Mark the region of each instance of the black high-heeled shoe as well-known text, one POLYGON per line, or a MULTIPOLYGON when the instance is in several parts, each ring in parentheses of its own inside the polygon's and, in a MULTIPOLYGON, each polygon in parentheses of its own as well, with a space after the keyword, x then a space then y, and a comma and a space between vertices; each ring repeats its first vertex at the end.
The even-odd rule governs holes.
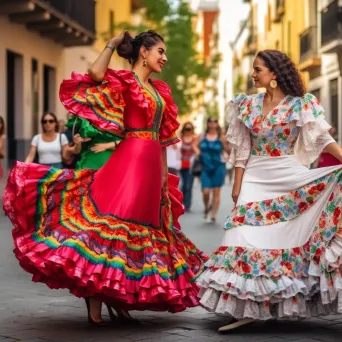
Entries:
POLYGON ((129 323, 140 324, 140 321, 132 317, 128 312, 128 311, 122 309, 118 309, 114 307, 109 304, 106 304, 109 315, 112 321, 113 320, 118 320, 118 319, 123 323, 129 323), (113 311, 113 309, 115 310, 118 316, 115 315, 113 311))
POLYGON ((108 324, 102 320, 99 322, 95 321, 92 317, 91 315, 90 300, 89 298, 83 298, 85 299, 88 315, 88 322, 92 325, 102 327, 108 326, 108 324))

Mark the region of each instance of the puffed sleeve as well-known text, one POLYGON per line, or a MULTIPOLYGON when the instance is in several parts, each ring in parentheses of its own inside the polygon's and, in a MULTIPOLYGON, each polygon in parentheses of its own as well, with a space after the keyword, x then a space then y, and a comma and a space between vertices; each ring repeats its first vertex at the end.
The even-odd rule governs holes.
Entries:
POLYGON ((244 94, 239 94, 233 98, 233 99, 228 105, 226 114, 228 126, 228 130, 226 135, 227 139, 230 144, 232 148, 230 156, 230 162, 237 167, 245 168, 250 155, 251 149, 251 137, 250 132, 246 125, 242 122, 240 115, 240 108, 245 104, 248 99, 248 96, 244 94))
POLYGON ((306 94, 297 103, 299 115, 299 119, 297 122, 297 126, 301 129, 296 144, 295 153, 300 161, 305 165, 309 165, 317 159, 326 146, 335 141, 329 133, 331 126, 325 121, 324 110, 318 99, 313 94, 306 94))
POLYGON ((117 74, 121 71, 116 71, 108 69, 103 82, 98 84, 91 80, 90 76, 86 74, 82 75, 76 73, 72 73, 71 79, 63 80, 60 89, 60 100, 68 112, 79 117, 89 121, 91 125, 102 131, 110 132, 122 138, 124 131, 124 123, 123 119, 125 104, 122 93, 123 88, 121 78, 117 74))
POLYGON ((165 107, 161 124, 159 137, 160 143, 164 148, 170 145, 178 143, 180 140, 177 135, 176 132, 180 124, 177 119, 178 112, 178 108, 175 104, 171 94, 171 90, 169 86, 164 82, 160 80, 154 80, 153 83, 159 94, 161 95, 165 102, 165 107))

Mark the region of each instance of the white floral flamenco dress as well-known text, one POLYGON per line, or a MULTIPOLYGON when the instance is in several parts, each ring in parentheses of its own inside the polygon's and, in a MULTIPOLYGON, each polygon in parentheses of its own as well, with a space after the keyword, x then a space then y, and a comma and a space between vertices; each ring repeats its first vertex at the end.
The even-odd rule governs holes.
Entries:
POLYGON ((207 268, 198 279, 201 303, 207 310, 239 319, 248 318, 263 320, 275 318, 296 317, 305 318, 342 311, 342 165, 311 170, 306 166, 315 160, 326 146, 334 141, 328 132, 330 127, 324 118, 322 106, 312 94, 306 94, 303 98, 286 96, 277 107, 266 116, 262 116, 263 94, 248 96, 240 94, 230 104, 228 118, 230 123, 227 138, 233 148, 232 159, 236 166, 246 168, 237 205, 225 223, 225 232, 222 244, 212 255, 206 264, 207 268))

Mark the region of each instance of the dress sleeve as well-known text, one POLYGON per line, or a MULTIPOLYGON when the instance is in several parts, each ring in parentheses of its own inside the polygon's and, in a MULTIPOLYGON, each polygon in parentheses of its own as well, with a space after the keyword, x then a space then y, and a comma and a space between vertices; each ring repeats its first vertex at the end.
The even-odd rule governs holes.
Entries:
POLYGON ((251 149, 251 137, 250 132, 246 125, 242 121, 240 117, 240 106, 247 100, 247 96, 243 94, 239 94, 229 103, 226 114, 228 125, 228 129, 226 137, 232 148, 229 161, 237 167, 245 168, 250 155, 251 149))
POLYGON ((181 142, 177 135, 176 132, 180 125, 177 119, 178 112, 178 108, 175 104, 171 94, 171 90, 169 86, 164 82, 160 80, 154 80, 153 83, 158 92, 163 98, 165 102, 165 107, 161 124, 160 128, 160 132, 159 136, 160 144, 164 147, 181 142))
POLYGON ((63 81, 60 88, 60 100, 68 112, 74 115, 87 120, 97 129, 115 134, 121 137, 124 133, 124 116, 125 102, 122 94, 123 90, 123 86, 119 75, 120 71, 116 71, 108 69, 103 82, 98 84, 91 80, 90 76, 73 73, 71 79, 63 81))
POLYGON ((301 129, 296 144, 295 153, 301 162, 305 165, 310 165, 318 158, 326 146, 335 141, 329 133, 331 126, 325 121, 324 110, 318 99, 313 94, 306 94, 298 102, 300 117, 296 125, 301 129))

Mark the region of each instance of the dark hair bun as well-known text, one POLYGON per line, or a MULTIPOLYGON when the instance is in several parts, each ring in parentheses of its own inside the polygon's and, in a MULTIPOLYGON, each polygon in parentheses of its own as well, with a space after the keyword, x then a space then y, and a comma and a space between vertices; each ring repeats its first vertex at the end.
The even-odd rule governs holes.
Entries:
POLYGON ((123 58, 129 60, 131 60, 133 56, 133 46, 132 44, 133 38, 130 34, 130 33, 126 31, 124 35, 124 38, 120 45, 116 48, 118 55, 123 58))

